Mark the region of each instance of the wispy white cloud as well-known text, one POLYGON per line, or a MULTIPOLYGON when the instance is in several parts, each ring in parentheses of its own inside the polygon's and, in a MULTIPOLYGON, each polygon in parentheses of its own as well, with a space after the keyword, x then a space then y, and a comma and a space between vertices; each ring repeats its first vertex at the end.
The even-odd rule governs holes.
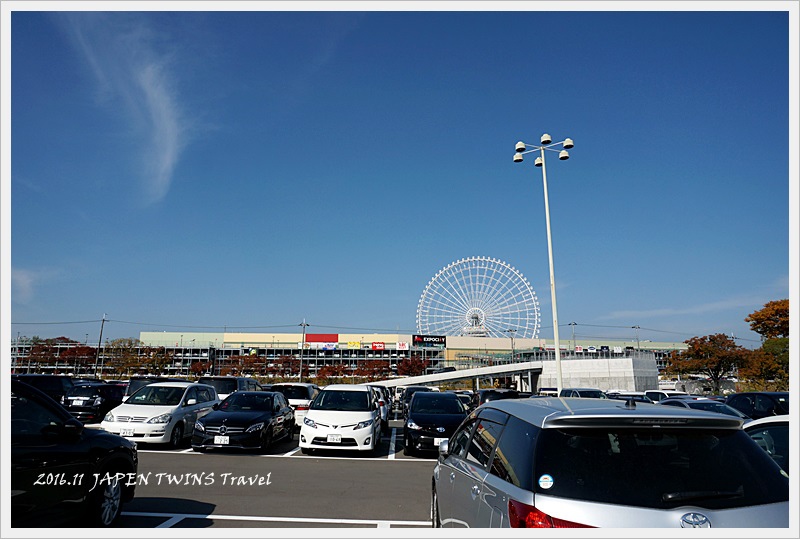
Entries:
POLYGON ((16 268, 11 268, 11 299, 13 303, 26 304, 34 299, 38 286, 56 276, 57 272, 53 270, 32 270, 16 268))
POLYGON ((181 108, 175 72, 176 57, 165 36, 156 34, 138 14, 81 12, 69 14, 66 19, 68 32, 94 76, 97 84, 96 88, 98 100, 114 112, 120 111, 136 139, 134 146, 138 148, 143 192, 146 204, 161 201, 169 190, 175 169, 190 132, 188 117, 181 108))
POLYGON ((616 319, 641 320, 649 318, 654 318, 685 315, 697 315, 723 311, 732 309, 751 308, 755 305, 759 305, 764 302, 763 298, 745 298, 743 297, 693 305, 687 305, 682 307, 664 308, 644 310, 625 310, 613 311, 606 315, 599 318, 609 320, 616 319))

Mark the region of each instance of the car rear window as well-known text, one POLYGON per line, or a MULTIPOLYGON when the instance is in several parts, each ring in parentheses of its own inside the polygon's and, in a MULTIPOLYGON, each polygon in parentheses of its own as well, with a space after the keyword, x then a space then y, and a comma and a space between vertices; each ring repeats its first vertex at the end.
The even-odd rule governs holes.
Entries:
POLYGON ((68 396, 71 397, 96 397, 100 396, 100 388, 97 386, 75 386, 69 391, 68 396))
POLYGON ((787 501, 789 497, 788 480, 770 458, 742 430, 702 429, 607 429, 542 429, 536 444, 533 473, 535 493, 595 502, 664 509, 690 505, 711 509, 732 508, 787 501), (538 482, 537 478, 550 475, 553 481, 538 482))
POLYGON ((218 394, 229 394, 233 393, 238 390, 237 380, 233 379, 199 379, 204 384, 209 385, 215 388, 218 394))
POLYGON ((272 389, 281 393, 288 399, 301 400, 309 400, 309 392, 307 387, 301 386, 285 386, 275 385, 272 389))

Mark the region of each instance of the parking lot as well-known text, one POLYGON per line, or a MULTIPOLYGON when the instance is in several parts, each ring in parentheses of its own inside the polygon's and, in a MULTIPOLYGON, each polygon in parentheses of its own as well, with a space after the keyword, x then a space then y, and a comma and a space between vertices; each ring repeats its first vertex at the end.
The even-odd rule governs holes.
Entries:
POLYGON ((278 443, 266 454, 225 451, 197 453, 188 448, 164 450, 158 446, 139 444, 139 472, 135 499, 125 507, 117 526, 127 528, 204 528, 208 527, 255 528, 281 527, 402 528, 430 527, 429 498, 431 476, 436 456, 408 457, 403 455, 402 438, 402 420, 394 419, 375 457, 347 451, 319 451, 312 455, 302 455, 297 444, 297 437, 278 443))

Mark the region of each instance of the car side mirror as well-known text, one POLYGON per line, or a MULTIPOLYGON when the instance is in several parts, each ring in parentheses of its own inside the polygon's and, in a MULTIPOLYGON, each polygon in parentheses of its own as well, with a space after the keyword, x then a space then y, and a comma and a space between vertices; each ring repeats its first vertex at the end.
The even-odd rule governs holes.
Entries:
POLYGON ((185 403, 185 406, 191 406, 196 404, 197 402, 198 401, 194 398, 190 398, 192 399, 188 399, 185 403))
POLYGON ((219 403, 217 402, 212 405, 212 409, 215 410, 217 410, 219 407, 219 403))
POLYGON ((445 457, 449 455, 449 440, 442 440, 439 445, 438 449, 440 457, 445 457))

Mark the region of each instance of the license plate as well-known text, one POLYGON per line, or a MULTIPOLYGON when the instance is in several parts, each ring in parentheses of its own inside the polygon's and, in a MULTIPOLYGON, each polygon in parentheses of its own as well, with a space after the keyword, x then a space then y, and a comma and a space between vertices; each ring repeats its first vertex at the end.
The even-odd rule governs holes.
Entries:
POLYGON ((134 429, 130 428, 131 429, 121 429, 121 436, 126 437, 133 437, 134 435, 134 429))
POLYGON ((449 439, 447 438, 434 438, 434 445, 438 447, 442 441, 449 439))
POLYGON ((77 406, 82 406, 86 404, 86 400, 82 399, 76 399, 72 402, 77 406))
POLYGON ((214 443, 220 445, 225 445, 229 444, 229 436, 215 436, 214 439, 214 443))
POLYGON ((341 434, 331 434, 327 435, 327 442, 330 443, 341 443, 341 438, 342 438, 341 434))

